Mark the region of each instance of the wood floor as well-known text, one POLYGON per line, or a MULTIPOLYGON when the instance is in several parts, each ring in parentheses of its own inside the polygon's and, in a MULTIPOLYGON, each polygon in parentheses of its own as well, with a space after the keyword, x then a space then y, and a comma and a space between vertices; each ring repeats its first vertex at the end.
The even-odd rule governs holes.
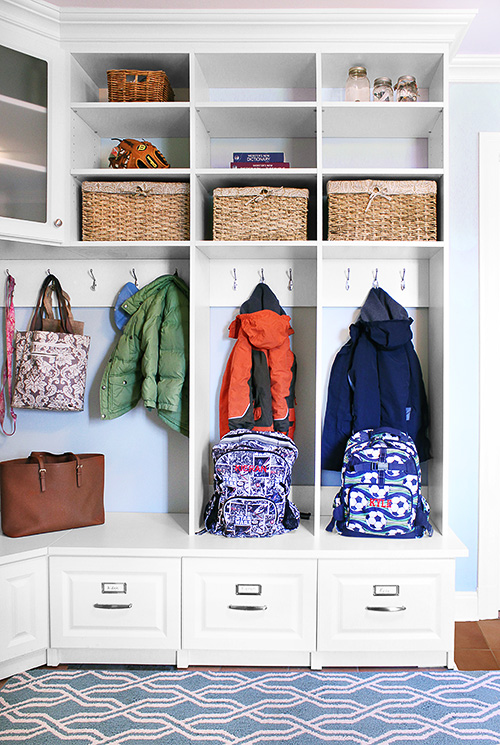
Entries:
POLYGON ((455 662, 459 670, 500 670, 500 618, 475 622, 456 622, 455 627, 455 662))
MULTIPOLYGON (((470 671, 500 670, 500 619, 494 619, 474 622, 456 622, 455 627, 455 662, 459 670, 470 671)), ((0 680, 0 689, 7 680, 0 680)), ((61 665, 60 668, 67 668, 67 665, 61 665)), ((356 668, 360 670, 375 668, 356 668)), ((224 668, 210 668, 214 669, 226 669, 224 668)), ((90 664, 83 667, 91 667, 90 664)))

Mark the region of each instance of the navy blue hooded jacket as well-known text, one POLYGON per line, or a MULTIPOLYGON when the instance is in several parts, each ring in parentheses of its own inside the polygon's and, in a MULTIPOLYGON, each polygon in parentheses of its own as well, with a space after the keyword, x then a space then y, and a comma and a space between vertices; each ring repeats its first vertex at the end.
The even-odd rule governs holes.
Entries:
POLYGON ((322 469, 341 471, 344 452, 348 438, 354 433, 363 429, 390 427, 406 432, 414 440, 421 462, 430 458, 430 448, 427 435, 428 421, 428 408, 420 364, 412 342, 411 319, 405 309, 381 288, 372 288, 361 310, 358 321, 350 326, 350 339, 339 351, 334 361, 330 376, 322 442, 322 469))

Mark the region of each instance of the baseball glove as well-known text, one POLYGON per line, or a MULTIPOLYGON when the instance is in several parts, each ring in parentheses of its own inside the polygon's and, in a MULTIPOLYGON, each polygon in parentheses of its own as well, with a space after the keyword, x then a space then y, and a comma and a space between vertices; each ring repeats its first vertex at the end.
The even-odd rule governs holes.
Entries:
POLYGON ((132 139, 125 139, 118 142, 118 145, 114 147, 109 156, 109 166, 113 168, 125 168, 129 169, 134 168, 169 168, 170 165, 160 151, 151 143, 145 140, 141 141, 132 139))

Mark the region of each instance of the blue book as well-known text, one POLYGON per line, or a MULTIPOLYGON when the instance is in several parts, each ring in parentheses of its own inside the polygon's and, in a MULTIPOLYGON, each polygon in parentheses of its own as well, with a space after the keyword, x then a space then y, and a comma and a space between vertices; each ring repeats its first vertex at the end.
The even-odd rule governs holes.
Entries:
POLYGON ((284 152, 237 152, 233 154, 233 162, 252 163, 273 163, 284 162, 285 158, 284 152))

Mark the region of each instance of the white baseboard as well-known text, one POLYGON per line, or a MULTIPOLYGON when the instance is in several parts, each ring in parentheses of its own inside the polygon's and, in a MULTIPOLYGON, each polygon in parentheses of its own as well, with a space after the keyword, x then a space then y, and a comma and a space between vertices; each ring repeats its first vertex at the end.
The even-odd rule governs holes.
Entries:
POLYGON ((464 592, 455 592, 455 621, 474 621, 479 620, 477 591, 472 591, 464 592))

